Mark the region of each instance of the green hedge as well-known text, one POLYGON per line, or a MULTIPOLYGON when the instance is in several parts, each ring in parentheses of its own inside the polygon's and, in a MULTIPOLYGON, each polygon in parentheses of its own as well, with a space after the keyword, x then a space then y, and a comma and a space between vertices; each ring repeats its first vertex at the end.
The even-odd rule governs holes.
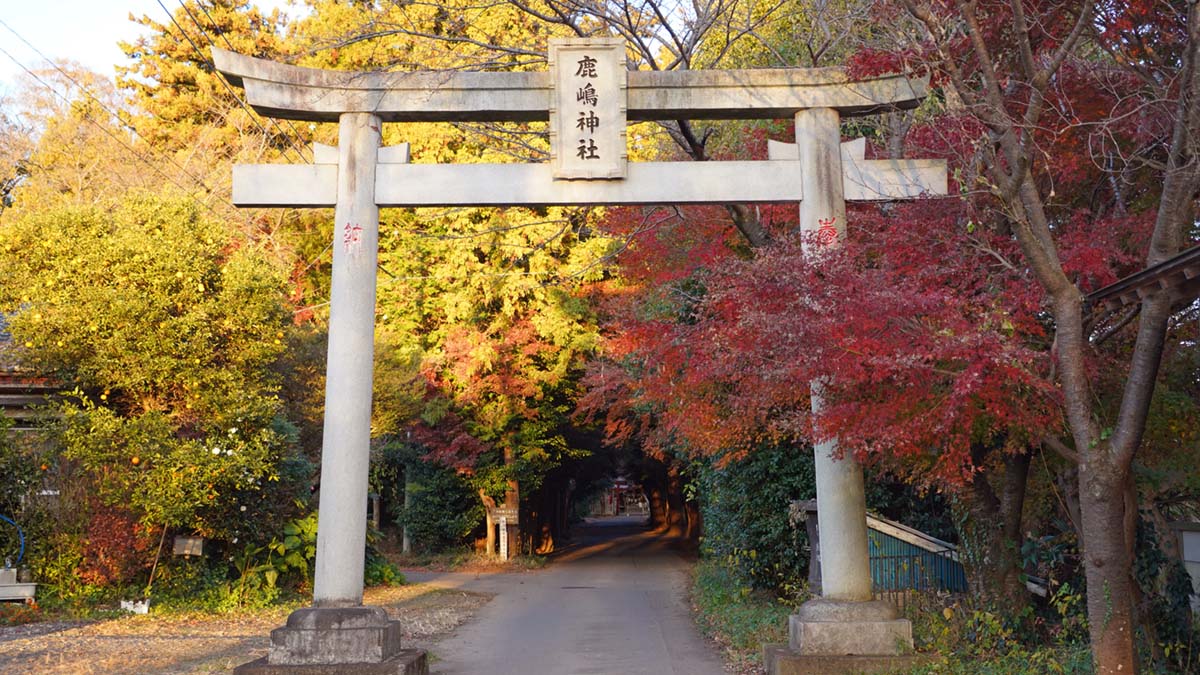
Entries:
POLYGON ((728 568, 742 584, 783 594, 793 594, 807 579, 809 548, 803 525, 793 527, 789 522, 789 505, 792 500, 814 498, 815 482, 812 451, 806 447, 765 446, 752 452, 743 459, 724 462, 719 458, 700 464, 697 491, 701 504, 704 527, 701 553, 728 568))

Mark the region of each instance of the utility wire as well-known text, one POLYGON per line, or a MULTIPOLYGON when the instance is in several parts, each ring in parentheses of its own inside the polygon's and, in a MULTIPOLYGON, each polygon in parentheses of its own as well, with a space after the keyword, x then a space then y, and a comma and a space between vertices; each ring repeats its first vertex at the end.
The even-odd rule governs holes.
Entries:
MULTIPOLYGON (((101 124, 85 111, 82 111, 83 117, 109 136, 141 161, 186 193, 191 192, 188 188, 179 182, 172 176, 166 173, 153 162, 135 149, 105 126, 101 124)), ((0 52, 53 94, 69 105, 73 103, 71 99, 58 91, 55 87, 47 82, 23 64, 7 51, 0 47, 0 52)), ((197 202, 215 214, 217 213, 212 207, 202 202, 197 202)), ((121 176, 122 182, 130 184, 128 180, 121 176)), ((207 188, 201 183, 201 187, 207 188)))
MULTIPOLYGON (((152 147, 146 139, 134 127, 123 120, 120 114, 112 109, 69 73, 47 56, 7 23, 0 19, 0 24, 79 89, 84 94, 98 105, 122 127, 132 133, 152 147)), ((194 181, 207 193, 219 197, 233 208, 233 205, 219 196, 199 177, 189 171, 169 155, 164 155, 165 159, 194 181)), ((22 64, 5 50, 6 56, 31 76, 69 104, 70 100, 61 94, 52 86, 22 64)), ((132 152, 138 154, 136 150, 129 146, 121 139, 112 135, 106 127, 99 127, 132 152)), ((188 190, 152 164, 154 169, 166 177, 182 189, 188 190)), ((89 117, 89 121, 96 122, 89 117)))
MULTIPOLYGON (((153 161, 117 135, 107 126, 99 122, 86 111, 81 111, 84 118, 105 133, 136 158, 181 190, 194 202, 221 220, 230 219, 230 214, 217 211, 211 205, 192 196, 192 190, 161 169, 157 162, 153 161)), ((154 147, 134 127, 123 120, 120 114, 114 111, 82 84, 0 18, 0 24, 79 89, 84 94, 98 105, 124 129, 132 133, 148 145, 149 149, 154 147)), ((25 65, 12 54, 0 47, 1 53, 57 98, 70 105, 72 100, 25 65)), ((207 186, 204 181, 189 171, 168 155, 162 155, 166 160, 191 179, 208 194, 221 200, 236 212, 237 207, 207 186)), ((302 269, 302 274, 312 268, 332 247, 332 242, 302 269)), ((115 176, 127 187, 134 185, 123 173, 114 170, 115 176)), ((242 222, 249 228, 249 222, 242 222)))
MULTIPOLYGON (((177 29, 183 37, 193 48, 203 64, 215 67, 209 58, 205 57, 204 52, 179 23, 173 14, 161 0, 156 0, 158 4, 168 16, 171 22, 177 29)), ((237 94, 225 78, 218 75, 218 79, 239 104, 250 113, 250 119, 264 135, 270 136, 270 132, 262 124, 258 117, 237 94)), ((294 152, 296 151, 289 136, 289 146, 294 152)), ((297 152, 301 161, 307 163, 303 155, 297 152)), ((189 16, 195 22, 194 16, 184 7, 189 16)), ((204 32, 205 37, 211 44, 211 39, 204 32)))
MULTIPOLYGON (((208 19, 214 30, 222 39, 226 46, 231 51, 236 51, 225 32, 220 30, 215 20, 203 2, 197 2, 198 6, 208 19)), ((291 120, 284 120, 297 139, 301 134, 291 120)), ((273 118, 269 119, 278 127, 278 121, 273 118)), ((214 68, 215 71, 215 64, 213 64, 214 68)))
MULTIPOLYGON (((109 136, 131 154, 180 189, 192 201, 209 212, 220 220, 237 220, 226 213, 222 213, 213 208, 210 204, 195 198, 191 190, 161 169, 158 164, 139 152, 114 133, 106 126, 97 121, 84 110, 82 114, 85 119, 109 136)), ((11 54, 0 46, 0 52, 51 93, 69 105, 73 102, 69 97, 58 91, 54 86, 47 82, 27 67, 11 54)), ((305 273, 323 257, 331 248, 333 244, 330 244, 310 262, 306 266, 300 273, 305 273)), ((219 195, 211 191, 201 182, 193 176, 194 180, 210 194, 217 197, 236 210, 237 207, 219 195)), ((134 184, 123 174, 114 170, 115 176, 127 187, 134 184)), ((94 99, 96 99, 89 92, 76 82, 77 86, 94 99)), ((241 223, 249 229, 251 225, 247 220, 241 223)), ((0 20, 0 24, 12 31, 11 27, 9 27, 0 20)), ((69 75, 58 68, 65 76, 71 79, 69 75)), ((136 130, 129 126, 130 131, 137 134, 136 130)), ((29 45, 35 52, 39 51, 29 45)), ((110 115, 114 114, 106 108, 110 115)), ((46 57, 39 52, 39 56, 46 57)), ((304 310, 296 310, 297 313, 304 310)), ((168 157, 169 161, 175 162, 168 157)), ((318 307, 322 305, 314 305, 318 307)))

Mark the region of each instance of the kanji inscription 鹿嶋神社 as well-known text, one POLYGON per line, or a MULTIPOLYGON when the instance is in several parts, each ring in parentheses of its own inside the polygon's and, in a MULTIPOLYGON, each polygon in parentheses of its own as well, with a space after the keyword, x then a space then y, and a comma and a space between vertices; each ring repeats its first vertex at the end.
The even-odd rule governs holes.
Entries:
POLYGON ((621 179, 627 176, 626 121, 626 72, 623 40, 610 38, 596 38, 583 40, 551 40, 549 56, 554 101, 550 109, 550 136, 554 179, 562 180, 583 179, 621 179))

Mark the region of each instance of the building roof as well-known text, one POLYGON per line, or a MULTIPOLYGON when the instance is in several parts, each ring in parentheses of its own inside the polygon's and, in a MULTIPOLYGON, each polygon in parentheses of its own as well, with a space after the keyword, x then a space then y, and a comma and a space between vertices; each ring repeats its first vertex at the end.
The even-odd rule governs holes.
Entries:
POLYGON ((1151 293, 1161 290, 1169 291, 1175 303, 1191 301, 1200 296, 1200 244, 1171 258, 1095 291, 1086 296, 1087 303, 1093 307, 1101 306, 1110 311, 1129 305, 1140 303, 1142 299, 1151 293))

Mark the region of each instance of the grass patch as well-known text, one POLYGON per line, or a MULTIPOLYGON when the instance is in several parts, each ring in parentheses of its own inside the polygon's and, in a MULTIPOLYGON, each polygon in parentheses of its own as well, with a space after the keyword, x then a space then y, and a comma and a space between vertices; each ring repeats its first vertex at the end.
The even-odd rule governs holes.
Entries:
MULTIPOLYGON (((1091 655, 1086 643, 1023 645, 995 614, 980 610, 946 610, 929 605, 909 612, 914 625, 914 636, 919 651, 930 655, 930 662, 901 672, 905 675, 1084 675, 1092 672, 1091 655)), ((734 575, 717 561, 703 559, 695 567, 692 601, 696 621, 703 632, 720 645, 732 669, 739 673, 762 673, 761 648, 764 643, 783 643, 787 641, 788 618, 799 602, 785 602, 767 592, 751 590, 738 581, 734 575)))
POLYGON ((977 656, 966 654, 952 654, 942 656, 925 665, 903 671, 898 675, 1046 675, 1050 674, 1083 675, 1093 673, 1090 648, 1084 646, 1050 646, 1027 650, 1018 648, 1003 654, 987 656, 977 656))
POLYGON ((749 589, 738 582, 729 570, 713 560, 700 560, 696 566, 692 594, 692 602, 696 620, 703 633, 718 643, 724 652, 727 660, 740 673, 761 672, 761 648, 764 643, 787 642, 788 617, 794 610, 794 605, 779 600, 769 593, 749 589))

